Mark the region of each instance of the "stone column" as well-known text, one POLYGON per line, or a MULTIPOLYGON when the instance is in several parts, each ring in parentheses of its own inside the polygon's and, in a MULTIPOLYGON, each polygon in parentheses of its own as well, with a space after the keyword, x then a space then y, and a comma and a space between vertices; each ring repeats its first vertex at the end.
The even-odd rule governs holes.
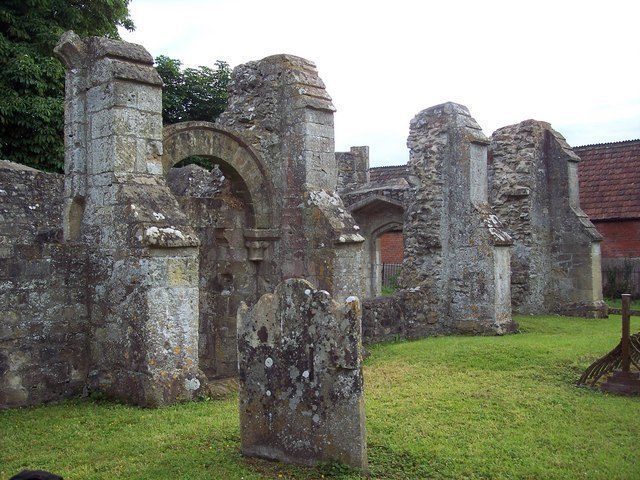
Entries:
POLYGON ((503 221, 514 241, 511 288, 514 307, 518 312, 530 314, 559 313, 563 314, 596 317, 606 315, 606 307, 602 300, 600 261, 600 235, 579 206, 577 168, 579 159, 559 133, 552 129, 549 123, 532 120, 527 120, 517 124, 501 128, 492 134, 490 171, 491 201, 493 207, 503 221))
POLYGON ((278 286, 274 294, 265 294, 252 309, 248 309, 244 303, 238 312, 238 349, 240 392, 240 423, 242 454, 313 466, 320 462, 338 461, 357 468, 366 469, 367 465, 361 350, 361 313, 359 300, 353 296, 340 304, 332 300, 326 291, 316 290, 309 282, 299 279, 290 279, 278 286))
POLYGON ((411 174, 412 190, 405 216, 405 257, 401 282, 406 290, 405 312, 410 318, 409 324, 440 324, 445 331, 471 333, 504 333, 516 329, 511 317, 509 267, 511 241, 487 203, 487 150, 488 140, 465 106, 452 103, 445 103, 422 111, 411 121, 408 145, 410 152, 409 168, 411 174))
POLYGON ((80 38, 72 32, 66 32, 55 49, 67 67, 65 111, 65 241, 83 243, 88 247, 91 342, 91 370, 89 387, 132 403, 153 406, 191 397, 198 384, 198 240, 165 183, 162 166, 162 81, 153 67, 153 59, 142 46, 103 38, 80 38))
POLYGON ((233 72, 228 109, 217 119, 220 125, 241 133, 263 157, 272 176, 281 213, 281 237, 275 246, 275 265, 280 278, 305 278, 339 298, 363 294, 365 289, 362 271, 363 240, 354 221, 336 192, 338 172, 334 150, 333 105, 313 62, 290 55, 278 55, 238 66, 233 72))

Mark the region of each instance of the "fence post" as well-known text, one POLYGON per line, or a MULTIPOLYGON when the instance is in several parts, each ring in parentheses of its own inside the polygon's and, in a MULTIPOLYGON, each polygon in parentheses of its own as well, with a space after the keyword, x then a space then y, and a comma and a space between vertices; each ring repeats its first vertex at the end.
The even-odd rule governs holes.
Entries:
POLYGON ((622 327, 621 350, 622 351, 621 368, 623 372, 630 372, 630 304, 631 294, 622 294, 622 327))

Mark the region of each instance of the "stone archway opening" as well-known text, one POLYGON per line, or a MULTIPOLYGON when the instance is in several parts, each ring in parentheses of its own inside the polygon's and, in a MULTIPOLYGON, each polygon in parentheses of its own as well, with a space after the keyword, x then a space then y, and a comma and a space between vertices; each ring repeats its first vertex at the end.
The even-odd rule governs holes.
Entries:
POLYGON ((373 233, 373 238, 375 250, 374 254, 375 256, 371 271, 375 278, 372 278, 372 288, 375 290, 374 295, 387 294, 392 294, 398 287, 398 280, 404 256, 404 241, 402 224, 394 222, 385 225, 373 233))
POLYGON ((272 271, 269 260, 273 241, 277 238, 275 218, 276 208, 270 180, 260 158, 243 140, 233 133, 206 122, 187 122, 166 127, 164 131, 164 153, 162 161, 169 185, 200 239, 199 308, 199 337, 198 354, 200 368, 210 380, 235 376, 237 372, 237 346, 236 313, 242 301, 251 305, 264 293, 271 289, 272 271))
MULTIPOLYGON (((373 297, 381 295, 385 286, 387 291, 393 287, 394 279, 399 275, 400 263, 387 263, 384 252, 385 240, 389 240, 389 235, 394 235, 397 242, 399 234, 401 247, 403 242, 402 236, 404 207, 400 202, 380 195, 373 195, 353 204, 349 208, 353 216, 360 227, 361 234, 365 237, 365 260, 364 271, 368 279, 367 286, 367 297, 373 297)), ((401 258, 403 254, 401 250, 400 254, 401 258)))

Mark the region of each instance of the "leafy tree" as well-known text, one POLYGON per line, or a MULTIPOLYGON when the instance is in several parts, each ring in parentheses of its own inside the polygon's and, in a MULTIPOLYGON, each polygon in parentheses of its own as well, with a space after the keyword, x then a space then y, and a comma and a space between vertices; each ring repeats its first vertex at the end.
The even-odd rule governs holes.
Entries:
POLYGON ((228 97, 227 88, 230 78, 230 67, 225 61, 215 61, 215 68, 203 66, 183 69, 180 61, 166 56, 157 56, 156 61, 156 68, 164 82, 163 97, 163 120, 165 124, 170 124, 185 121, 213 121, 226 109, 228 97))
POLYGON ((53 55, 53 49, 62 33, 67 30, 73 30, 81 36, 95 35, 118 38, 118 25, 130 30, 134 28, 128 12, 129 0, 3 0, 0 4, 0 159, 5 159, 50 171, 62 171, 64 155, 63 132, 64 67, 53 55))

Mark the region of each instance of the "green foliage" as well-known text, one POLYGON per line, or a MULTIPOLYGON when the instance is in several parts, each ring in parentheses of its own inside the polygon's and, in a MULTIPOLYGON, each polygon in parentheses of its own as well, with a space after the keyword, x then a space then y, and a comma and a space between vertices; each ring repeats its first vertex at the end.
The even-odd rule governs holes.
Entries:
MULTIPOLYGON (((372 346, 365 367, 365 392, 370 479, 640 479, 637 452, 640 429, 640 401, 573 386, 585 367, 619 343, 620 315, 603 320, 518 316, 522 334, 495 337, 442 337, 372 346)), ((333 464, 304 468, 242 457, 240 453, 237 396, 225 400, 193 402, 155 410, 143 409, 101 402, 71 402, 44 407, 0 411, 0 478, 7 478, 23 468, 43 468, 73 479, 212 479, 282 479, 363 478, 352 470, 333 464)), ((640 318, 632 317, 632 331, 640 330, 640 318)))
POLYGON ((186 121, 214 121, 226 108, 228 98, 227 89, 231 72, 228 63, 219 60, 215 62, 215 68, 204 66, 182 69, 181 61, 165 56, 157 56, 156 61, 156 68, 164 83, 163 96, 163 121, 166 125, 186 121))
POLYGON ((394 294, 399 288, 398 279, 398 275, 390 276, 387 282, 387 285, 383 285, 381 289, 381 296, 390 296, 394 294))
POLYGON ((0 158, 32 166, 36 168, 51 171, 61 171, 63 166, 63 131, 64 67, 53 55, 53 49, 62 33, 67 30, 73 30, 81 36, 94 35, 118 38, 117 26, 134 29, 128 11, 129 0, 3 0, 0 4, 0 158))

